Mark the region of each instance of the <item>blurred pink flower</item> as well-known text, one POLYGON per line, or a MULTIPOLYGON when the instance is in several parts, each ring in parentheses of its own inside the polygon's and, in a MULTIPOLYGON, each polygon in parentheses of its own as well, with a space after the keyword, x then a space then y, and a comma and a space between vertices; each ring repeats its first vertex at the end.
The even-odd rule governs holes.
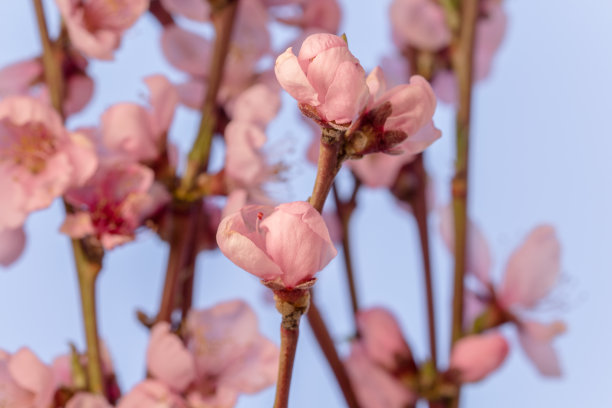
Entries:
POLYGON ((97 158, 93 146, 86 137, 76 133, 69 133, 64 127, 58 114, 48 106, 30 97, 13 96, 3 99, 0 104, 0 185, 6 197, 0 206, 0 230, 15 228, 21 226, 30 212, 49 206, 54 199, 62 195, 68 188, 83 184, 93 173, 97 166, 97 158))
POLYGON ((205 22, 210 19, 210 5, 207 1, 197 0, 161 0, 161 3, 168 12, 174 14, 178 14, 193 21, 205 22))
POLYGON ((324 268, 337 254, 322 216, 307 202, 284 203, 276 207, 268 206, 246 206, 239 211, 226 217, 221 221, 217 235, 217 241, 222 252, 236 265, 266 281, 271 281, 289 288, 293 288, 301 283, 311 280, 317 272, 324 268))
POLYGON ((119 401, 117 408, 147 408, 151 407, 160 408, 187 408, 187 405, 183 398, 170 390, 167 385, 160 381, 147 379, 137 385, 119 401))
POLYGON ((69 400, 65 407, 66 408, 113 408, 103 396, 84 392, 78 392, 69 400))
POLYGON ((410 348, 404 339, 401 330, 394 317, 390 312, 382 308, 372 308, 359 311, 357 318, 357 324, 360 337, 352 343, 350 355, 345 362, 350 377, 362 407, 367 408, 401 408, 414 404, 419 396, 412 391, 400 377, 405 374, 416 373, 416 368, 410 348))
POLYGON ((364 109, 368 99, 368 90, 365 79, 365 73, 358 60, 351 54, 345 41, 340 37, 330 34, 321 33, 311 35, 304 41, 297 58, 290 47, 276 59, 275 72, 277 78, 282 87, 302 105, 307 105, 320 122, 334 122, 338 124, 349 124, 364 109))
POLYGON ((279 91, 263 83, 256 83, 243 91, 229 104, 225 107, 229 116, 235 121, 239 121, 248 122, 264 128, 277 114, 281 105, 279 91))
POLYGON ((436 52, 446 47, 450 44, 452 37, 451 32, 447 25, 444 12, 440 5, 436 2, 432 0, 394 0, 390 8, 390 16, 392 27, 394 40, 400 49, 409 46, 423 50, 436 52))
POLYGON ((149 371, 153 377, 167 385, 176 392, 185 394, 192 406, 230 407, 234 406, 239 393, 255 393, 275 383, 278 360, 278 350, 275 345, 259 334, 256 315, 245 302, 237 300, 221 303, 210 309, 200 310, 193 310, 189 313, 185 329, 185 345, 178 336, 170 332, 168 323, 159 323, 154 327, 147 354, 147 363, 149 371))
POLYGON ((48 408, 52 403, 55 390, 55 384, 52 371, 48 366, 43 363, 27 348, 22 348, 12 355, 0 349, 0 405, 8 407, 16 407, 48 408))
POLYGON ((113 105, 104 112, 101 119, 101 126, 102 140, 105 146, 113 152, 130 161, 148 161, 156 159, 166 147, 162 145, 164 140, 163 136, 168 130, 171 124, 178 101, 178 93, 172 84, 163 75, 153 75, 144 79, 149 89, 149 109, 135 103, 121 103, 113 105))
POLYGON ((460 382, 476 382, 480 381, 500 367, 507 355, 509 350, 508 343, 502 335, 496 332, 478 335, 470 335, 459 340, 453 347, 450 359, 450 369, 458 371, 460 382))
POLYGON ((92 0, 84 2, 80 0, 55 0, 67 28, 72 45, 88 57, 106 60, 113 60, 113 51, 119 46, 121 37, 126 30, 132 26, 135 22, 149 7, 149 0, 117 0, 110 2, 106 0, 92 0))
POLYGON ((13 63, 6 66, 0 70, 0 98, 12 95, 23 95, 28 93, 31 87, 43 77, 43 65, 39 58, 32 58, 13 63))
MULTIPOLYGON (((273 14, 278 14, 277 20, 283 23, 299 27, 303 30, 314 29, 318 29, 333 34, 338 32, 341 16, 341 12, 340 7, 336 0, 298 0, 289 2, 289 15, 273 12, 273 14)), ((286 7, 282 11, 287 14, 286 7)))
POLYGON ((95 235, 107 250, 116 246, 130 241, 134 239, 135 232, 145 219, 159 209, 169 201, 169 195, 162 186, 154 182, 154 174, 149 168, 133 163, 109 159, 104 161, 89 182, 82 187, 71 190, 66 194, 66 200, 75 207, 75 214, 68 214, 60 230, 73 238, 82 238, 88 235, 95 235))
POLYGON ((6 267, 10 265, 18 259, 22 253, 24 249, 26 241, 26 236, 23 227, 0 230, 0 265, 6 267))

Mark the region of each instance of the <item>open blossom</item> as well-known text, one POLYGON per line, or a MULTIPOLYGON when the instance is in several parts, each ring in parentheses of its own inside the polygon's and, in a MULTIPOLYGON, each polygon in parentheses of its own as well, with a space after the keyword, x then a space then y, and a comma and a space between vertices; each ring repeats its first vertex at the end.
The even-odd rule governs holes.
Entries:
POLYGON ((67 215, 66 219, 60 230, 74 238, 82 238, 88 235, 95 235, 107 250, 116 246, 133 240, 137 228, 141 226, 143 221, 169 201, 169 194, 158 184, 154 182, 154 174, 149 168, 133 163, 110 159, 102 162, 99 169, 89 181, 82 187, 71 190, 66 194, 66 199, 75 209, 75 213, 67 215))
POLYGON ((297 57, 293 52, 291 47, 277 58, 275 66, 275 74, 281 86, 303 106, 302 110, 312 110, 311 115, 323 123, 332 122, 339 124, 347 124, 353 121, 365 106, 368 100, 368 90, 365 79, 365 73, 358 60, 350 52, 346 43, 342 38, 332 34, 318 33, 310 36, 304 41, 297 57))
POLYGON ((149 101, 150 109, 134 103, 120 103, 112 106, 106 110, 101 119, 102 124, 101 128, 102 140, 105 146, 113 152, 131 161, 148 161, 156 159, 166 146, 161 145, 164 141, 163 135, 167 132, 171 124, 178 101, 178 94, 172 84, 163 75, 153 75, 144 79, 150 92, 149 101))
POLYGON ((307 202, 284 203, 276 207, 249 205, 239 211, 226 217, 221 221, 217 235, 217 241, 222 252, 236 265, 265 281, 272 281, 290 289, 310 280, 336 256, 337 252, 330 238, 325 222, 319 213, 307 202))
POLYGON ((358 312, 357 322, 360 338, 354 341, 351 347, 351 352, 345 363, 361 405, 365 408, 401 408, 414 404, 419 396, 403 382, 401 376, 406 375, 416 374, 416 367, 409 347, 404 339, 400 328, 392 314, 383 308, 373 308, 358 312))
POLYGON ((189 311, 183 340, 171 332, 168 323, 159 323, 153 327, 151 338, 147 352, 147 366, 151 375, 175 393, 185 395, 191 406, 201 406, 223 408, 233 407, 240 393, 255 393, 273 384, 276 378, 278 359, 278 348, 259 333, 256 315, 244 301, 236 300, 221 303, 210 309, 189 311))
POLYGON ((408 46, 427 51, 438 51, 450 44, 452 37, 451 32, 446 22, 446 18, 442 8, 435 0, 394 0, 391 5, 389 13, 393 31, 393 38, 397 45, 401 48, 408 46))
POLYGON ((119 46, 122 34, 134 24, 137 19, 148 9, 149 0, 91 0, 87 1, 75 0, 55 0, 65 22, 70 38, 71 44, 88 57, 107 60, 112 60, 113 52, 119 46))
POLYGON ((68 188, 83 184, 95 171, 97 164, 97 158, 92 144, 83 135, 68 132, 64 127, 58 114, 48 106, 32 98, 16 96, 0 100, 0 185, 6 197, 0 205, 0 230, 15 228, 21 226, 30 212, 49 206, 54 199, 65 193, 68 188))
POLYGON ((55 384, 51 368, 40 361, 36 355, 26 348, 22 348, 12 355, 4 351, 0 350, 0 406, 9 407, 48 408, 52 403, 55 390, 55 384))
POLYGON ((483 379, 500 366, 507 356, 509 349, 508 343, 502 335, 496 332, 477 335, 471 335, 458 340, 453 347, 450 359, 450 369, 458 371, 460 382, 477 382, 483 379))
MULTIPOLYGON (((470 308, 477 310, 471 314, 481 313, 488 307, 503 320, 493 323, 498 324, 510 321, 516 324, 521 345, 526 354, 543 376, 561 376, 561 368, 552 344, 553 340, 566 330, 565 324, 557 320, 547 324, 531 320, 525 312, 535 308, 550 292, 557 282, 560 271, 560 245, 553 227, 548 225, 542 225, 533 229, 522 244, 511 256, 507 264, 503 280, 501 285, 494 285, 489 274, 490 257, 484 236, 479 232, 470 232, 468 251, 467 271, 473 273, 481 284, 484 293, 477 292, 475 296, 470 297, 470 308)), ((448 219, 442 226, 442 235, 449 248, 453 248, 450 232, 453 224, 448 225, 448 219)), ((477 231, 473 226, 471 231, 477 231)))

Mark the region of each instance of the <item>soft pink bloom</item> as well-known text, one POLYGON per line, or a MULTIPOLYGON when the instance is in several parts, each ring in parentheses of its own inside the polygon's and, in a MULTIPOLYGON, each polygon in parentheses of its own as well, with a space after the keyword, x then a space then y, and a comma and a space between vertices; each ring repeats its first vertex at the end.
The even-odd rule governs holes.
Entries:
POLYGON ((16 228, 0 230, 0 265, 6 267, 10 265, 18 259, 24 250, 26 239, 25 233, 23 227, 18 227, 16 228))
POLYGON ((149 371, 152 375, 175 391, 186 394, 192 406, 233 407, 240 393, 255 393, 273 384, 276 378, 278 359, 278 348, 259 333, 256 315, 244 301, 229 301, 217 305, 211 309, 190 311, 185 330, 185 343, 176 335, 169 332, 169 325, 165 323, 158 324, 154 327, 147 354, 147 363, 149 371))
POLYGON ((82 187, 69 191, 66 195, 66 200, 75 207, 75 213, 67 216, 60 230, 73 238, 82 238, 88 235, 95 235, 107 250, 116 246, 133 240, 137 229, 147 217, 151 215, 169 201, 169 194, 158 184, 154 182, 154 173, 148 168, 138 164, 108 159, 101 163, 100 167, 88 183, 82 187))
POLYGON ((119 401, 117 408, 147 408, 151 407, 160 408, 187 408, 186 402, 178 395, 170 390, 167 385, 160 381, 147 379, 137 385, 119 401))
POLYGON ((109 60, 113 59, 113 51, 119 46, 121 37, 126 30, 132 26, 135 22, 149 7, 149 0, 90 0, 84 2, 80 0, 55 0, 67 27, 72 45, 87 56, 94 58, 109 60))
POLYGON ((236 265, 266 281, 272 281, 291 289, 299 284, 310 280, 336 256, 337 252, 331 241, 325 222, 319 213, 308 202, 293 202, 276 206, 246 206, 241 211, 228 216, 221 221, 217 235, 217 241, 222 252, 236 265))
POLYGON ((194 33, 175 25, 171 25, 163 29, 161 41, 163 53, 170 63, 178 69, 195 76, 202 77, 207 76, 209 71, 210 61, 212 54, 212 45, 210 41, 194 33))
MULTIPOLYGON (((468 219, 468 232, 466 262, 466 271, 472 274, 482 283, 486 285, 490 282, 490 272, 492 265, 491 255, 487 239, 478 225, 472 221, 468 219)), ((439 212, 440 218, 440 230, 441 236, 448 250, 452 253, 454 252, 454 227, 452 207, 448 205, 439 212)))
POLYGON ((360 402, 360 406, 364 408, 404 408, 408 406, 412 406, 418 399, 418 395, 403 384, 399 378, 397 378, 370 359, 364 348, 360 343, 353 344, 350 356, 346 359, 345 364, 354 389, 360 402))
POLYGON ((163 144, 163 136, 168 130, 172 121, 175 109, 178 102, 178 94, 172 84, 163 75, 153 75, 144 79, 150 91, 149 101, 150 109, 134 103, 122 103, 116 104, 107 109, 101 119, 102 124, 101 128, 102 140, 105 146, 114 153, 119 154, 127 160, 136 161, 148 161, 156 159, 164 148, 163 144))
POLYGON ((207 1, 197 0, 161 0, 162 5, 169 13, 178 14, 184 17, 195 21, 204 22, 208 21, 210 18, 210 5, 207 1))
POLYGON ((346 124, 352 122, 365 106, 368 99, 368 90, 365 80, 365 73, 358 60, 351 54, 345 41, 340 37, 330 34, 319 33, 309 36, 304 42, 297 57, 294 55, 291 47, 277 58, 275 66, 275 74, 282 87, 301 104, 307 105, 315 111, 315 115, 323 122, 334 122, 338 124, 346 124))
POLYGON ((33 58, 13 63, 5 67, 0 70, 0 98, 12 95, 20 95, 27 94, 29 90, 38 80, 42 79, 43 73, 43 66, 39 58, 33 58))
POLYGON ((392 4, 390 10, 390 16, 393 32, 393 37, 397 45, 401 48, 408 46, 427 51, 438 51, 450 44, 452 37, 451 32, 447 24, 444 12, 440 5, 435 0, 395 0, 392 4))
POLYGON ((288 16, 277 17, 278 20, 286 24, 298 26, 304 30, 313 29, 319 29, 325 32, 334 34, 338 32, 341 16, 341 12, 340 7, 336 0, 301 0, 287 3, 293 3, 288 16))
POLYGON ((55 384, 52 371, 48 366, 43 363, 28 348, 21 348, 15 354, 10 354, 0 350, 0 406, 12 407, 43 408, 47 408, 51 405, 55 389, 55 384))
POLYGON ((252 123, 261 127, 265 127, 278 113, 281 104, 279 92, 271 87, 263 83, 257 83, 247 89, 238 95, 232 103, 225 107, 229 116, 234 120, 252 123))
POLYGON ((508 343, 502 335, 496 332, 478 335, 470 335, 459 340, 453 347, 450 359, 450 368, 458 371, 460 382, 476 382, 480 381, 500 367, 507 355, 509 350, 508 343))
POLYGON ((84 392, 78 392, 69 400, 65 407, 66 408, 113 408, 103 396, 84 392))
POLYGON ((359 342, 372 362, 381 366, 388 370, 392 371, 402 363, 412 360, 412 354, 410 348, 404 339, 400 328, 395 318, 390 312, 383 308, 378 307, 359 311, 357 318, 357 324, 360 335, 359 342))
POLYGON ((545 324, 533 321, 524 321, 519 328, 519 341, 525 353, 542 375, 552 377, 559 377, 562 373, 557 354, 552 345, 553 340, 559 335, 566 331, 566 326, 563 322, 555 321, 549 324, 545 324))
POLYGON ((47 207, 56 198, 64 194, 68 188, 80 185, 92 175, 97 166, 97 157, 90 141, 82 135, 67 132, 58 114, 49 107, 32 98, 15 96, 0 101, 0 185, 6 197, 0 206, 0 230, 20 226, 30 212, 47 207))

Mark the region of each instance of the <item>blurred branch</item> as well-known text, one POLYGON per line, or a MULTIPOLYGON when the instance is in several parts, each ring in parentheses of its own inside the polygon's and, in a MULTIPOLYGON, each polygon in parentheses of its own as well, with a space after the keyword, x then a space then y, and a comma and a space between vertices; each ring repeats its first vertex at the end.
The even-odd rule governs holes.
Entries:
MULTIPOLYGON (((93 393, 104 394, 104 383, 101 366, 101 360, 97 325, 96 304, 96 283, 97 277, 102 267, 103 252, 97 241, 89 243, 84 240, 72 239, 73 254, 77 271, 87 349, 87 359, 88 389, 93 393)), ((43 61, 45 81, 49 90, 51 102, 54 109, 63 117, 63 77, 59 61, 59 56, 56 49, 50 39, 46 22, 42 0, 33 0, 43 53, 43 61)), ((65 203, 66 212, 70 214, 71 210, 69 205, 65 203)))

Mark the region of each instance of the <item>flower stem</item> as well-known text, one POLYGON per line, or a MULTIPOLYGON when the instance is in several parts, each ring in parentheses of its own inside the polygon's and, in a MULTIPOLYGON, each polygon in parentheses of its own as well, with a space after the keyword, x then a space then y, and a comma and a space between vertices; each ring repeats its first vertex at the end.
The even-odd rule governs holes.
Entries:
POLYGON ((188 156, 188 163, 178 192, 179 196, 187 196, 194 185, 197 175, 207 169, 211 148, 212 140, 217 123, 217 97, 223 77, 225 63, 228 52, 238 4, 238 0, 228 0, 220 9, 213 11, 212 19, 216 29, 216 36, 214 44, 207 90, 201 111, 202 117, 196 139, 188 156))
MULTIPOLYGON (((464 0, 461 4, 461 23, 455 51, 452 62, 459 88, 459 103, 456 116, 456 151, 455 174, 452 181, 452 198, 454 222, 454 252, 455 256, 451 337, 451 346, 463 336, 464 283, 467 246, 467 212, 470 120, 471 112, 473 72, 473 57, 475 33, 479 4, 478 0, 464 0)), ((458 388, 456 397, 452 399, 449 406, 455 408, 459 407, 460 393, 460 388, 458 388)))
POLYGON ((278 376, 277 383, 276 395, 274 404, 274 408, 284 408, 288 407, 288 401, 294 360, 296 352, 299 333, 299 327, 292 329, 286 329, 282 323, 281 325, 281 334, 280 355, 278 376))
MULTIPOLYGON (((97 277, 102 267, 103 251, 97 242, 89 243, 82 239, 80 240, 72 239, 72 245, 80 292, 83 321, 87 347, 87 374, 88 390, 93 393, 104 394, 104 381, 101 366, 101 360, 97 324, 95 288, 97 277)), ((33 0, 43 53, 43 64, 45 80, 48 87, 53 108, 63 117, 63 76, 56 53, 48 32, 42 0, 33 0)), ((71 207, 65 203, 66 212, 71 213, 71 207)))
MULTIPOLYGON (((343 202, 340 198, 337 191, 335 183, 334 183, 332 191, 336 207, 337 216, 342 224, 342 237, 343 255, 345 266, 346 276, 350 294, 356 336, 359 336, 358 328, 356 319, 357 313, 359 309, 359 305, 356 287, 353 270, 352 260, 350 248, 350 233, 349 228, 350 220, 355 203, 354 200, 357 194, 352 194, 351 201, 343 202)), ((355 178, 355 193, 359 188, 359 182, 355 178)))
POLYGON ((416 177, 418 181, 416 187, 415 196, 412 205, 413 212, 416 220, 419 236, 422 256, 424 280, 426 293, 426 299, 428 322, 430 352, 433 365, 437 369, 437 357, 435 312, 431 262, 429 243, 429 236, 427 214, 428 214, 427 191, 427 175, 424 166, 424 162, 423 153, 418 155, 413 163, 416 177))

